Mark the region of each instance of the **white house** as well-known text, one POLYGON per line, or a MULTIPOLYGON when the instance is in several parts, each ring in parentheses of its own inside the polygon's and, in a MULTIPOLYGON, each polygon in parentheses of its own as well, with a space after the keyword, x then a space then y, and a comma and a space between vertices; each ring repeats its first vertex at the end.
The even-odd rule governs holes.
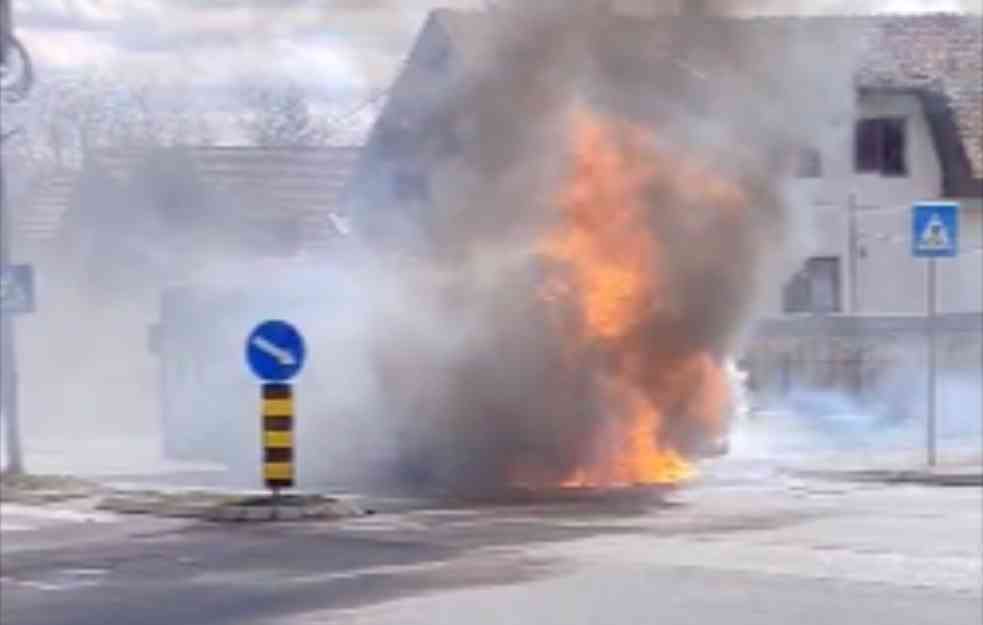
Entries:
POLYGON ((926 15, 852 19, 863 24, 866 41, 852 96, 842 102, 842 111, 818 122, 825 128, 822 142, 816 146, 819 165, 814 178, 797 180, 793 192, 808 212, 813 236, 808 242, 808 258, 802 272, 785 293, 773 293, 768 312, 774 314, 799 311, 863 314, 922 314, 926 309, 926 261, 910 257, 911 207, 917 201, 947 199, 961 205, 960 256, 955 260, 939 260, 939 312, 978 312, 983 310, 983 83, 983 54, 979 16, 926 15))

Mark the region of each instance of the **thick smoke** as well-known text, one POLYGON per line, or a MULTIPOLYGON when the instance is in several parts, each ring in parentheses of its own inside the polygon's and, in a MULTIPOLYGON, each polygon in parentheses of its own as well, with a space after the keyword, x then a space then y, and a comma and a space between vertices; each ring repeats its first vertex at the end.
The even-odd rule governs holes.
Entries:
POLYGON ((546 276, 558 269, 542 262, 535 248, 545 232, 557 226, 556 197, 569 179, 572 111, 581 108, 649 132, 650 139, 620 138, 632 164, 657 170, 643 194, 646 222, 661 249, 674 314, 660 314, 662 302, 653 302, 630 339, 654 382, 664 384, 675 355, 704 349, 721 357, 734 349, 749 318, 769 261, 763 250, 780 248, 784 235, 783 184, 798 148, 809 139, 797 120, 816 112, 821 79, 809 61, 829 42, 758 31, 726 20, 675 19, 644 23, 596 10, 503 11, 469 18, 482 34, 471 60, 476 66, 411 121, 433 130, 434 142, 445 140, 436 129, 454 128, 465 137, 453 164, 436 161, 432 212, 398 223, 390 210, 385 253, 403 249, 414 261, 397 261, 407 300, 382 315, 375 352, 387 423, 397 423, 396 454, 391 466, 402 479, 451 487, 493 487, 508 484, 516 467, 533 467, 539 478, 555 484, 588 462, 597 438, 617 410, 605 402, 601 387, 609 353, 583 358, 572 365, 565 357, 571 337, 550 321, 540 288, 546 276), (741 190, 737 217, 720 209, 711 186, 719 179, 741 190))

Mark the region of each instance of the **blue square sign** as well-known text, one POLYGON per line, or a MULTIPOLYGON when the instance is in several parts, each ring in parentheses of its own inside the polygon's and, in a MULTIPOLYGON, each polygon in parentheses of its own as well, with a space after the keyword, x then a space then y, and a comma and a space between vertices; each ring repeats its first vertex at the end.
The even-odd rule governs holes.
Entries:
POLYGON ((956 257, 958 253, 959 219, 959 204, 949 202, 924 202, 914 205, 912 213, 911 249, 914 257, 936 258, 941 257, 956 257))

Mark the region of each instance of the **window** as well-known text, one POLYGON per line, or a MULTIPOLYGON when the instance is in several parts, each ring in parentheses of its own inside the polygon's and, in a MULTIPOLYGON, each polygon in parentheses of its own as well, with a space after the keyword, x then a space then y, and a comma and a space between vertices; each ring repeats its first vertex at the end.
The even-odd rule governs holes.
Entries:
POLYGON ((799 178, 818 178, 822 177, 822 157, 820 151, 815 148, 803 148, 800 152, 797 167, 796 176, 799 178))
POLYGON ((906 159, 906 120, 902 118, 874 118, 858 121, 856 132, 856 171, 863 173, 878 173, 885 176, 904 176, 908 174, 906 159))
POLYGON ((841 312, 840 295, 840 267, 839 258, 833 257, 808 258, 803 269, 796 274, 785 287, 783 307, 785 313, 808 313, 819 314, 841 312))
POLYGON ((425 174, 402 172, 394 175, 393 184, 393 193, 397 200, 413 202, 421 202, 428 201, 430 196, 429 182, 425 174))

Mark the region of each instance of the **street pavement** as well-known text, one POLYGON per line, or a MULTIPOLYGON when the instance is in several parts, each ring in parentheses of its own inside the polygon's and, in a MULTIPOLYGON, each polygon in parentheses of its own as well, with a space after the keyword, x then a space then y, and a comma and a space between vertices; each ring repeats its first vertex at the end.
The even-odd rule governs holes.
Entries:
POLYGON ((678 492, 559 493, 482 501, 364 498, 361 505, 378 509, 375 515, 329 523, 220 524, 116 515, 94 511, 81 501, 42 507, 3 503, 0 621, 5 625, 131 625, 486 624, 726 623, 730 625, 795 623, 979 625, 983 618, 983 489, 842 482, 805 477, 756 461, 726 460, 709 465, 701 482, 678 492))

